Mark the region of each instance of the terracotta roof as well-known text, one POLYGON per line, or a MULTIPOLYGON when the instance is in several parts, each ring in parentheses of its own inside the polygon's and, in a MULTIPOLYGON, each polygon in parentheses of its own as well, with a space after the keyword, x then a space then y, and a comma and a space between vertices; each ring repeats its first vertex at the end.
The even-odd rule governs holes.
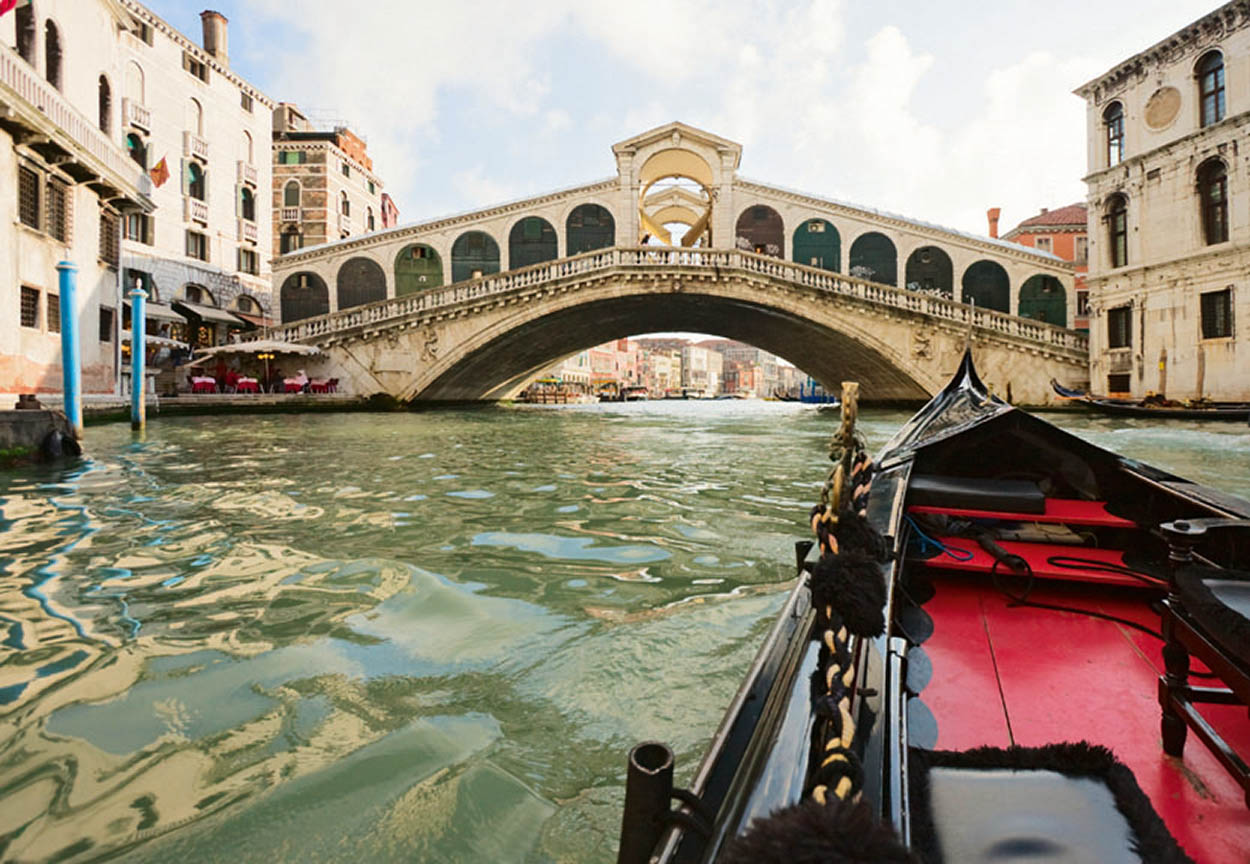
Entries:
POLYGON ((1085 203, 1077 203, 1054 210, 1048 210, 1023 221, 1004 236, 1011 235, 1029 228, 1080 225, 1085 225, 1087 220, 1087 209, 1085 203))

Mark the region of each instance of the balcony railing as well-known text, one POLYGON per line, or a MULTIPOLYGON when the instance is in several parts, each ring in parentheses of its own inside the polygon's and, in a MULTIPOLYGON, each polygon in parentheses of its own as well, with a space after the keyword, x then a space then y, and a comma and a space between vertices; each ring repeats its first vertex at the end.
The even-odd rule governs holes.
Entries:
POLYGON ((351 216, 340 213, 338 217, 338 223, 340 231, 349 233, 350 234, 352 230, 352 221, 351 216))
POLYGON ((208 206, 204 201, 188 196, 184 196, 184 221, 189 222, 196 222, 207 225, 209 214, 208 206))
POLYGON ((242 242, 248 242, 254 244, 258 243, 258 227, 256 223, 252 221, 243 219, 238 219, 238 239, 242 242))
POLYGON ((184 156, 196 158, 204 162, 208 161, 209 146, 207 140, 198 135, 189 131, 184 131, 184 156))
POLYGON ((238 163, 238 182, 242 184, 249 184, 254 187, 258 186, 258 171, 255 166, 241 159, 238 163))
POLYGON ((301 212, 299 207, 282 207, 280 213, 280 221, 285 222, 301 222, 301 212))
POLYGON ((9 46, 0 44, 0 96, 20 113, 22 101, 35 109, 97 163, 96 170, 106 170, 139 194, 148 194, 152 184, 145 172, 90 119, 78 110, 58 91, 37 75, 34 69, 9 46), (10 91, 16 98, 8 96, 4 91, 10 91))
POLYGON ((152 128, 151 112, 148 107, 129 98, 124 98, 122 102, 123 108, 123 119, 125 124, 137 128, 146 133, 150 133, 152 128))

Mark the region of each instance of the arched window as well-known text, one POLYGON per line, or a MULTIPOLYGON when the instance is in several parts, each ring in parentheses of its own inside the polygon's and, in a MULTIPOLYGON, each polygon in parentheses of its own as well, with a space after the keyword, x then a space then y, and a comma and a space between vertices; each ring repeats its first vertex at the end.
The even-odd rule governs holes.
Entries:
POLYGON ((252 164, 254 157, 254 149, 252 136, 248 131, 243 131, 242 158, 247 164, 252 164))
POLYGON ((33 2, 19 7, 15 11, 15 24, 18 54, 27 62, 34 67, 35 61, 35 54, 36 18, 34 11, 33 2))
POLYGON ((350 216, 351 207, 349 197, 345 191, 341 193, 340 200, 340 212, 345 216, 350 216))
POLYGON ((147 152, 145 143, 141 135, 137 133, 129 133, 126 137, 126 148, 132 160, 145 169, 147 168, 147 152))
POLYGON ((98 127, 107 134, 111 131, 112 93, 107 76, 101 75, 98 80, 98 127))
POLYGON ((1010 312, 1010 287, 1009 276, 1003 267, 994 261, 981 260, 968 267, 963 276, 961 301, 982 308, 1003 312, 1010 312))
POLYGON ((213 296, 208 289, 201 285, 190 283, 184 286, 183 295, 185 301, 191 303, 208 306, 216 306, 216 302, 213 296))
POLYGON ((298 228, 294 226, 290 226, 283 231, 280 238, 280 254, 285 254, 299 250, 303 247, 303 239, 302 234, 298 228))
POLYGON ((1218 51, 1211 51, 1202 57, 1196 68, 1199 86, 1200 104, 1200 125, 1204 127, 1217 123, 1225 117, 1225 77, 1223 55, 1218 51))
POLYGON ((744 250, 779 258, 783 256, 784 236, 784 224, 781 216, 772 208, 766 205, 752 205, 742 212, 737 220, 735 234, 737 246, 744 250))
POLYGON ((1124 118, 1122 102, 1116 101, 1108 105, 1103 114, 1106 138, 1107 166, 1111 167, 1120 164, 1124 157, 1124 118))
POLYGON ((886 236, 877 232, 868 232, 858 237, 851 246, 849 256, 849 274, 853 277, 890 285, 897 285, 897 252, 894 243, 886 236))
POLYGON ((1221 159, 1212 159, 1200 166, 1197 173, 1197 185, 1199 194, 1205 243, 1210 245, 1227 241, 1229 234, 1226 166, 1221 159))
POLYGON ((840 234, 832 224, 826 220, 813 218, 801 223, 792 236, 792 257, 795 262, 803 265, 820 268, 832 272, 840 272, 840 234))
POLYGON ((301 188, 299 182, 292 180, 287 182, 284 188, 283 199, 283 207, 299 207, 301 204, 301 188))
POLYGON ((45 76, 49 83, 59 90, 62 85, 62 49, 57 26, 51 20, 47 20, 45 27, 45 76))
POLYGON ((542 217, 522 217, 511 229, 509 236, 509 267, 515 269, 552 260, 557 257, 557 237, 553 226, 542 217))
POLYGON ((305 272, 294 274, 286 279, 280 290, 280 307, 282 324, 327 314, 330 312, 329 293, 325 282, 314 273, 305 272))
POLYGON ((255 200, 253 194, 250 189, 245 187, 240 190, 240 214, 243 219, 249 221, 255 221, 255 200))
POLYGON ((189 100, 187 108, 187 130, 198 136, 203 136, 203 110, 201 105, 195 98, 189 100))
POLYGON ((438 252, 430 246, 423 244, 414 244, 406 247, 398 253, 395 263, 395 295, 398 297, 441 286, 443 282, 443 265, 438 252))
POLYGON ((941 294, 947 297, 953 297, 953 264, 948 254, 941 248, 934 246, 923 246, 912 252, 907 260, 905 268, 905 285, 906 289, 932 294, 941 294))
POLYGON ((367 210, 367 230, 371 232, 375 230, 375 221, 374 212, 370 206, 367 210))
POLYGON ((145 77, 142 69, 137 62, 132 61, 127 64, 126 81, 126 97, 133 102, 140 105, 145 104, 145 77))
POLYGON ((258 301, 257 301, 249 295, 241 294, 236 297, 232 305, 234 310, 246 314, 261 315, 263 311, 258 301))
POLYGON ((469 280, 500 272, 500 252, 498 244, 492 236, 480 231, 473 230, 464 233, 457 238, 452 247, 452 283, 469 280))
POLYGON ((1117 194, 1112 196, 1108 203, 1107 214, 1108 233, 1110 256, 1110 263, 1113 268, 1127 266, 1128 261, 1127 250, 1127 199, 1122 195, 1117 194))
POLYGON ((204 171, 196 162, 192 161, 187 163, 187 194, 191 197, 202 201, 206 200, 206 180, 204 171))
POLYGON ((338 308, 342 310, 386 299, 386 279, 384 270, 379 264, 369 258, 357 257, 348 261, 340 268, 337 278, 337 288, 338 308))
POLYGON ((1044 322, 1063 327, 1067 325, 1067 314, 1066 293, 1061 282, 1053 276, 1037 274, 1027 279, 1020 288, 1018 303, 1018 316, 1044 322))
POLYGON ((566 254, 570 256, 602 248, 611 247, 614 243, 614 219, 607 209, 597 204, 582 204, 575 208, 569 215, 566 221, 566 254))

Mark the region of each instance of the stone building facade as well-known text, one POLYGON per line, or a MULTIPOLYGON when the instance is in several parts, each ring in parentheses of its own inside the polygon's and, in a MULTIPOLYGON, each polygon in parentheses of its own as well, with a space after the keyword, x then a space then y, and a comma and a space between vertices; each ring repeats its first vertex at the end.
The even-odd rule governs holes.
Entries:
POLYGON ((169 316, 177 338, 195 345, 223 343, 229 333, 274 318, 269 258, 273 230, 262 205, 273 182, 269 156, 273 102, 229 68, 227 19, 215 12, 202 13, 203 44, 198 44, 134 0, 119 0, 135 23, 118 34, 124 70, 119 82, 120 139, 136 163, 151 171, 159 181, 162 162, 169 177, 151 190, 158 211, 144 218, 133 216, 123 222, 122 248, 125 289, 140 285, 147 290, 153 314, 169 316), (179 314, 167 308, 173 302, 194 304, 179 314), (199 307, 199 314, 185 312, 199 307))
POLYGON ((336 126, 329 130, 320 130, 292 104, 280 103, 273 113, 272 159, 274 176, 272 195, 273 253, 277 255, 377 231, 398 220, 398 211, 393 202, 382 190, 382 181, 374 173, 366 142, 345 126, 336 126))
POLYGON ((1250 400, 1250 180, 1250 170, 1240 152, 1250 131, 1250 1, 1234 0, 1122 63, 1075 91, 1087 101, 1089 263, 1091 386, 1095 392, 1126 393, 1139 397, 1151 391, 1179 399, 1250 400))
POLYGON ((119 326, 121 317, 120 224, 128 215, 150 213, 154 208, 151 182, 142 168, 129 160, 121 145, 120 91, 125 61, 117 35, 135 24, 126 7, 115 0, 36 0, 0 17, 0 196, 0 394, 61 391, 61 304, 57 263, 70 261, 78 271, 74 314, 78 322, 83 388, 88 393, 114 393, 120 370, 119 326))
MULTIPOLYGON (((1053 210, 1044 207, 1037 215, 1025 220, 1002 236, 1006 240, 1047 251, 1073 263, 1075 272, 1075 308, 1072 318, 1072 328, 1088 332, 1088 293, 1085 278, 1088 268, 1087 206, 1082 202, 1053 210)), ((1047 280, 1042 278, 1022 286, 1019 307, 1020 316, 1053 323, 1068 320, 1067 304, 1072 301, 1047 280)), ((991 237, 996 235, 997 211, 992 211, 991 237)))

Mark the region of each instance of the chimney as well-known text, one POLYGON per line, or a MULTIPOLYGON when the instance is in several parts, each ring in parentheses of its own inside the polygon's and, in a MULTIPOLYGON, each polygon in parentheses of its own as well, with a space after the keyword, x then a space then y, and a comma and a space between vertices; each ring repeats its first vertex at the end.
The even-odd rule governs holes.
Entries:
POLYGON ((228 49, 227 20, 225 16, 218 12, 211 10, 207 10, 201 13, 204 50, 224 65, 228 66, 228 49))
POLYGON ((996 207, 990 208, 987 212, 989 231, 990 238, 998 239, 998 226, 1001 210, 996 207))
POLYGON ((1040 215, 1044 215, 1048 213, 1049 212, 1047 207, 1042 207, 1040 211, 1040 215))

